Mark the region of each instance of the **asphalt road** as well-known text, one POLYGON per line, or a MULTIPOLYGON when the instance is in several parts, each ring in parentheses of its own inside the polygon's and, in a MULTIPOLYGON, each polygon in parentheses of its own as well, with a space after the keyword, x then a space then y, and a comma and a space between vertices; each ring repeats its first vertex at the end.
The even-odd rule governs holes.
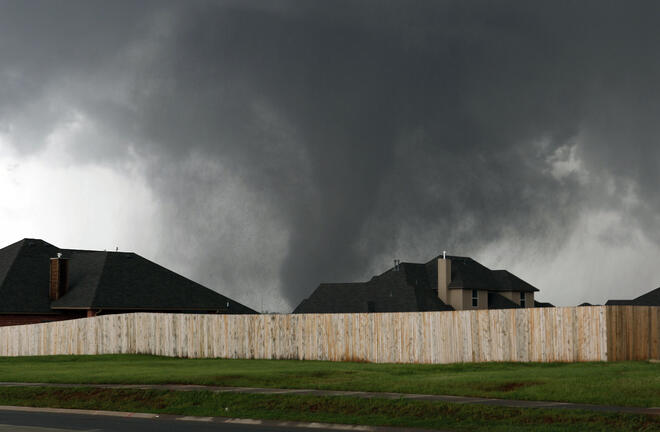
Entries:
POLYGON ((178 432, 267 432, 299 431, 304 432, 329 432, 329 429, 276 427, 257 425, 223 424, 207 422, 174 420, 170 419, 149 419, 114 417, 91 415, 11 411, 0 411, 0 432, 140 432, 153 432, 157 431, 178 432))

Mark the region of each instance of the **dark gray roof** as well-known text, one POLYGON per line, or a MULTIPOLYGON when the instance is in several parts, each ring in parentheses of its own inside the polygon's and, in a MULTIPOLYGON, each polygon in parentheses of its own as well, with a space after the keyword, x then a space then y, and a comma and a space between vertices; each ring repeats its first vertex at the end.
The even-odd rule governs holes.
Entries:
POLYGON ((488 309, 502 309, 521 308, 521 306, 509 299, 496 292, 488 292, 488 309))
POLYGON ((660 306, 660 287, 653 290, 634 299, 635 305, 656 306, 660 306))
POLYGON ((18 242, 10 245, 0 250, 0 287, 1 287, 8 275, 10 269, 19 251, 23 244, 23 240, 18 242))
MULTIPOLYGON (((294 309, 293 313, 333 313, 368 312, 370 303, 375 312, 437 311, 454 309, 450 306, 445 304, 437 296, 437 257, 424 264, 414 263, 401 263, 398 268, 392 268, 366 282, 350 283, 323 283, 314 291, 310 297, 304 300, 294 309)), ((507 271, 492 271, 469 257, 447 256, 451 261, 451 278, 450 289, 475 289, 491 291, 518 291, 531 292, 539 290, 507 271)), ((493 308, 519 306, 499 295, 493 298, 493 308)))
POLYGON ((49 290, 49 258, 56 256, 58 248, 42 240, 34 239, 23 239, 0 250, 0 313, 25 313, 48 314, 53 312, 50 307, 49 290))
POLYGON ((488 290, 499 289, 498 282, 494 277, 493 272, 489 269, 471 258, 465 257, 447 257, 451 259, 451 281, 449 285, 449 289, 467 289, 488 290))
POLYGON ((534 303, 534 307, 555 307, 552 303, 546 302, 540 302, 535 300, 534 303))
POLYGON ((506 270, 494 270, 492 273, 497 282, 497 287, 493 290, 502 291, 531 292, 536 292, 540 290, 506 270))
POLYGON ((371 303, 371 311, 382 312, 439 311, 454 309, 444 303, 437 297, 437 293, 429 285, 424 264, 401 263, 397 269, 393 268, 380 275, 373 277, 369 282, 347 283, 322 283, 308 299, 302 301, 292 313, 346 313, 369 312, 371 303))
POLYGON ((623 305, 646 306, 660 306, 660 288, 656 288, 632 300, 608 300, 605 305, 623 305))
MULTIPOLYGON (((472 289, 492 291, 504 291, 535 292, 540 290, 506 270, 491 270, 473 259, 468 257, 454 256, 447 256, 451 261, 451 281, 449 285, 449 289, 472 289)), ((432 279, 434 288, 437 289, 437 260, 441 255, 426 263, 427 272, 432 279)))
POLYGON ((633 300, 608 300, 605 304, 606 306, 619 305, 634 305, 633 300))
POLYGON ((0 313, 46 313, 69 309, 138 310, 165 311, 219 311, 223 313, 257 313, 251 309, 222 295, 146 259, 134 253, 60 249, 41 240, 25 239, 0 250, 0 294, 3 300, 0 304, 0 313), (58 300, 51 302, 48 295, 50 258, 55 257, 58 252, 62 252, 64 258, 69 258, 69 282, 67 292, 58 300))
POLYGON ((333 284, 320 284, 312 297, 302 301, 292 313, 309 313, 308 311, 315 311, 322 310, 325 312, 336 312, 351 313, 368 312, 368 306, 366 298, 368 298, 367 288, 365 283, 337 283, 333 284), (335 310, 335 307, 339 308, 341 304, 341 310, 335 310))

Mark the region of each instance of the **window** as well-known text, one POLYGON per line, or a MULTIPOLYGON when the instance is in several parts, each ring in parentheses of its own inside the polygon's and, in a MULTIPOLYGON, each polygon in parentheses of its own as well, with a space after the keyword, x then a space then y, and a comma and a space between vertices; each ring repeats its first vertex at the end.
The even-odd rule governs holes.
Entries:
POLYGON ((478 290, 473 289, 472 292, 472 306, 474 307, 478 307, 478 290))
POLYGON ((524 308, 525 306, 526 308, 525 298, 525 294, 524 292, 520 292, 520 306, 524 308))

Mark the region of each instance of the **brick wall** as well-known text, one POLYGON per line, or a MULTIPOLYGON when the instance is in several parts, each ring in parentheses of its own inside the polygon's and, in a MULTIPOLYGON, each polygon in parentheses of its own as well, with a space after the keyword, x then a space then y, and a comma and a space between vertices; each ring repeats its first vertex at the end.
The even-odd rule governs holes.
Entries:
POLYGON ((40 323, 65 320, 69 319, 80 318, 76 315, 61 315, 45 314, 41 315, 15 314, 0 314, 0 327, 4 326, 8 326, 40 323))

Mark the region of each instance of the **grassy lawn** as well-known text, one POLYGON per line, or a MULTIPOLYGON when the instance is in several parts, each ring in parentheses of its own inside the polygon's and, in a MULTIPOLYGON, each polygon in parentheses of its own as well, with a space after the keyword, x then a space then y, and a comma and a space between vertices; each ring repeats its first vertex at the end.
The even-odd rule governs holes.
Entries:
POLYGON ((401 392, 405 393, 446 394, 533 400, 545 400, 649 407, 660 406, 660 364, 644 362, 589 363, 490 363, 441 365, 412 365, 322 362, 318 361, 262 360, 183 359, 134 355, 107 355, 103 356, 63 356, 0 358, 0 381, 79 383, 177 383, 231 386, 296 388, 401 392))
POLYGON ((145 390, 128 390, 77 388, 58 389, 48 388, 10 388, 0 388, 0 404, 9 405, 39 406, 158 413, 203 416, 216 416, 373 425, 446 429, 465 431, 660 431, 660 417, 634 415, 606 414, 567 410, 521 409, 406 400, 364 399, 344 397, 323 397, 292 395, 258 395, 199 392, 176 392, 145 390))

